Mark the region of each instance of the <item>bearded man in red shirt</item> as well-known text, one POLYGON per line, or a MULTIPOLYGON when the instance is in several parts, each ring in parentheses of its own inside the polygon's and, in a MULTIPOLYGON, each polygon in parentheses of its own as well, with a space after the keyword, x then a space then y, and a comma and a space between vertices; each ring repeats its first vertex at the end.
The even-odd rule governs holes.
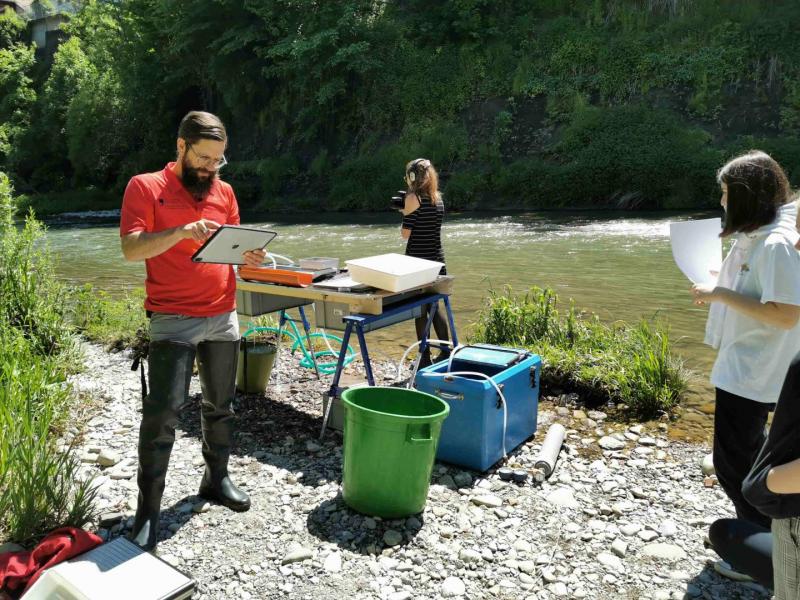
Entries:
MULTIPOLYGON (((157 545, 160 505, 180 410, 187 400, 193 364, 197 360, 203 398, 201 408, 202 450, 206 465, 198 494, 240 512, 250 508, 250 497, 232 483, 227 468, 231 447, 234 416, 231 405, 235 395, 235 377, 239 348, 239 327, 235 307, 236 276, 231 265, 193 263, 190 257, 214 231, 224 224, 240 224, 238 206, 231 186, 218 178, 218 171, 227 163, 224 154, 227 142, 226 128, 217 116, 195 110, 184 117, 178 129, 177 159, 161 171, 133 176, 126 189, 121 214, 120 233, 123 254, 128 261, 146 261, 146 309, 150 317, 149 394, 144 398, 139 439, 138 504, 130 539, 149 551, 157 545)), ((258 266, 266 258, 263 249, 244 252, 245 263, 258 266)))

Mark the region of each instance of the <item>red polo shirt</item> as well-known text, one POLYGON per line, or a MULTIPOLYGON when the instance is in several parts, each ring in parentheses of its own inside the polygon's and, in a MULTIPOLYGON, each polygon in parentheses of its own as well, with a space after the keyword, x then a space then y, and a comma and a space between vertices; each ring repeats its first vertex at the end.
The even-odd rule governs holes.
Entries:
MULTIPOLYGON (((234 310, 236 282, 233 266, 192 262, 191 257, 202 243, 186 238, 159 255, 146 260, 146 293, 145 308, 152 311, 198 317, 216 316, 234 310)), ((201 201, 195 200, 185 189, 172 169, 175 163, 169 163, 162 171, 134 176, 126 187, 121 212, 120 235, 124 236, 137 231, 158 232, 190 223, 205 218, 221 224, 239 225, 240 221, 237 202, 231 185, 216 179, 207 197, 201 201)))

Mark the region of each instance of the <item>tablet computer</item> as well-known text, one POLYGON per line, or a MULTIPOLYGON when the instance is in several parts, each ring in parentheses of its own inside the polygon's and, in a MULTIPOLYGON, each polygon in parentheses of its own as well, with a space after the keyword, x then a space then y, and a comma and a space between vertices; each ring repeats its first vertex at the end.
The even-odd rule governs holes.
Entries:
POLYGON ((245 264, 243 252, 250 250, 263 249, 276 237, 277 233, 260 228, 228 225, 223 225, 192 255, 192 261, 196 262, 237 265, 245 264))

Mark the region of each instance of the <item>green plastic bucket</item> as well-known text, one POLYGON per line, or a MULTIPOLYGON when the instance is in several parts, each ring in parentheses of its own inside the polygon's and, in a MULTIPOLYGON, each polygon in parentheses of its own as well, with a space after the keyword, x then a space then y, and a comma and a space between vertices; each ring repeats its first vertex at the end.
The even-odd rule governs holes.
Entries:
POLYGON ((342 395, 344 411, 343 496, 345 503, 358 512, 384 518, 398 518, 421 512, 425 506, 442 423, 450 411, 448 404, 432 395, 413 390, 388 387, 362 387, 347 389, 342 395))
POLYGON ((237 366, 236 385, 238 390, 244 393, 251 394, 264 393, 276 358, 277 349, 275 343, 260 341, 248 341, 243 337, 237 366))

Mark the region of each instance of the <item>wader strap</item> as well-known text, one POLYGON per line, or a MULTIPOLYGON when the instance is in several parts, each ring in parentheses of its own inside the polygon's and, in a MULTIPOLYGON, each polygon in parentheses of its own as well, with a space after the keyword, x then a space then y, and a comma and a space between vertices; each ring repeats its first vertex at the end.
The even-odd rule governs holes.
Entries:
POLYGON ((247 343, 247 338, 243 337, 242 339, 244 343, 243 358, 243 394, 246 398, 248 391, 248 376, 247 343))
MULTIPOLYGON (((142 400, 144 400, 148 394, 147 383, 144 367, 144 358, 146 358, 148 354, 146 352, 142 354, 137 353, 131 366, 132 371, 140 370, 140 379, 142 394, 142 400)), ((150 319, 154 312, 146 309, 146 318, 150 319)))
POLYGON ((146 397, 148 392, 147 388, 147 384, 144 367, 144 361, 142 356, 138 355, 134 359, 131 367, 131 371, 136 371, 138 368, 140 371, 140 380, 142 392, 142 399, 144 400, 146 397))

